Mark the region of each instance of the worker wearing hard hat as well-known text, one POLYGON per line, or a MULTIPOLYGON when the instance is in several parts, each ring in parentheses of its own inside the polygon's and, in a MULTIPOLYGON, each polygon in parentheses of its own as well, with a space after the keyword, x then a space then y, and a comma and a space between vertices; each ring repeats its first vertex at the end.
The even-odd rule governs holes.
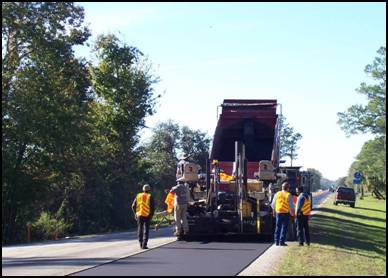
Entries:
POLYGON ((177 179, 181 178, 183 176, 184 172, 184 167, 186 163, 187 165, 188 161, 186 160, 190 157, 186 154, 183 154, 179 159, 179 161, 177 165, 176 178, 177 179))
POLYGON ((290 187, 288 182, 284 182, 282 185, 282 191, 276 193, 272 201, 271 206, 273 210, 273 216, 276 217, 276 225, 274 239, 276 245, 287 246, 285 242, 287 236, 287 232, 289 221, 289 216, 295 216, 294 210, 294 206, 293 199, 289 191, 289 187, 290 187))
POLYGON ((151 187, 146 183, 143 187, 143 192, 139 193, 134 200, 132 205, 132 209, 135 215, 135 219, 137 220, 138 230, 138 237, 141 249, 148 249, 147 245, 149 236, 149 229, 151 220, 154 214, 155 207, 153 198, 151 194, 151 187))
POLYGON ((174 212, 174 216, 176 224, 176 230, 175 235, 180 239, 182 235, 182 228, 183 230, 183 235, 187 234, 189 230, 187 219, 187 210, 190 197, 189 189, 185 181, 184 177, 182 177, 177 180, 178 184, 171 189, 170 192, 175 194, 174 212))

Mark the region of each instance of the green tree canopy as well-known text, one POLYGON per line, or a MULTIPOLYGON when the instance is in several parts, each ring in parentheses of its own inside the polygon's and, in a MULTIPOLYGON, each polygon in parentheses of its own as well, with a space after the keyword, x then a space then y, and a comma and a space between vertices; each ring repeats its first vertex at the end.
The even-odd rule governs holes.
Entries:
POLYGON ((164 202, 163 193, 165 189, 169 189, 176 184, 176 169, 180 154, 184 153, 190 155, 189 160, 201 165, 203 172, 205 169, 205 162, 209 152, 210 140, 206 134, 198 130, 193 130, 186 126, 180 127, 175 121, 171 120, 157 124, 149 141, 141 147, 142 166, 148 175, 143 180, 152 184, 157 197, 157 202, 160 207, 164 207, 163 200, 164 202))
POLYGON ((19 229, 25 230, 25 221, 34 217, 38 213, 34 206, 37 202, 43 209, 58 209, 58 204, 50 201, 57 198, 49 198, 45 201, 49 195, 62 195, 64 187, 79 186, 79 171, 76 166, 79 151, 85 141, 85 117, 90 100, 88 72, 84 61, 75 59, 72 47, 76 45, 82 45, 91 34, 83 24, 83 9, 71 3, 29 2, 4 2, 2 6, 2 151, 2 185, 3 241, 7 242, 11 240, 20 239, 19 229))
POLYGON ((357 90, 357 92, 367 96, 368 101, 367 105, 354 105, 348 108, 347 112, 338 113, 339 118, 338 123, 348 136, 359 133, 371 133, 375 135, 375 139, 367 142, 363 145, 362 149, 348 171, 347 184, 353 184, 353 175, 355 171, 362 171, 364 178, 363 182, 367 184, 368 190, 377 188, 385 191, 386 183, 386 113, 386 47, 382 47, 377 51, 378 55, 374 60, 372 64, 368 64, 365 68, 365 73, 373 79, 376 83, 369 85, 363 82, 357 90))
POLYGON ((202 167, 202 171, 205 171, 206 159, 209 158, 209 148, 211 140, 207 135, 207 134, 198 130, 193 130, 186 126, 182 126, 181 133, 182 134, 180 143, 180 147, 183 153, 190 155, 189 159, 197 163, 202 167))
POLYGON ((357 92, 366 96, 368 100, 368 105, 353 105, 345 112, 338 113, 339 118, 338 123, 348 136, 353 134, 370 132, 378 136, 385 136, 386 132, 386 47, 382 47, 377 51, 378 55, 372 64, 368 64, 365 68, 365 73, 375 80, 375 84, 369 85, 365 83, 361 83, 360 87, 357 90, 357 92))
POLYGON ((313 181, 311 186, 311 190, 312 192, 317 191, 317 190, 322 188, 321 182, 322 176, 321 172, 319 170, 312 168, 308 168, 307 171, 311 173, 313 178, 313 181))
POLYGON ((281 121, 280 140, 280 158, 289 157, 291 162, 291 167, 292 165, 292 161, 296 159, 298 155, 297 150, 299 149, 298 145, 298 141, 302 138, 301 134, 295 132, 293 127, 290 127, 288 123, 286 122, 286 118, 283 116, 281 116, 280 121, 281 121))
POLYGON ((366 142, 363 146, 360 152, 357 156, 355 161, 352 164, 348 172, 347 183, 352 185, 354 177, 353 176, 356 171, 360 171, 363 176, 363 182, 367 187, 369 191, 376 189, 385 191, 386 177, 386 142, 385 138, 381 137, 379 138, 373 139, 366 142))

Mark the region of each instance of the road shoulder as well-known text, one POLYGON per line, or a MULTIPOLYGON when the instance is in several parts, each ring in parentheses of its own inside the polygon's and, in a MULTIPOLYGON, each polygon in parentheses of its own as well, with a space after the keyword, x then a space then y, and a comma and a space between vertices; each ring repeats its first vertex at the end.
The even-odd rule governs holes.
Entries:
MULTIPOLYGON (((287 251, 287 247, 277 246, 273 244, 270 248, 254 261, 247 267, 243 271, 238 274, 238 276, 272 276, 277 267, 277 262, 280 262, 285 255, 287 251)), ((321 204, 317 205, 317 208, 321 207, 327 200, 330 195, 330 194, 323 200, 321 204)), ((287 242, 288 246, 297 246, 297 241, 293 242, 287 242)), ((320 212, 317 211, 313 211, 312 215, 320 212)))

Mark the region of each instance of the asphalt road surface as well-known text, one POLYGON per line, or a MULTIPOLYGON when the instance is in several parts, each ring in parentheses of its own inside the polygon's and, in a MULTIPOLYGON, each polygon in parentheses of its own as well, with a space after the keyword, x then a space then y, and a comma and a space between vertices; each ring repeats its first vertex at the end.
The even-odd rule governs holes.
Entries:
MULTIPOLYGON (((79 276, 88 275, 92 276, 109 275, 121 276, 119 275, 133 276, 152 275, 163 276, 210 275, 214 276, 223 275, 236 275, 242 271, 269 248, 273 244, 269 242, 214 241, 176 241, 172 235, 174 230, 170 227, 151 232, 149 244, 150 249, 146 251, 139 249, 136 232, 129 232, 94 236, 48 242, 2 247, 2 276, 16 275, 21 276, 70 275, 70 274, 79 276)), ((331 194, 324 191, 321 195, 313 197, 313 207, 315 208, 331 194)))
POLYGON ((152 250, 107 264, 92 268, 75 274, 77 276, 178 276, 227 276, 236 275, 270 247, 273 243, 258 243, 250 242, 246 243, 236 242, 193 242, 177 241, 152 250))
MULTIPOLYGON (((109 263, 98 266, 72 274, 75 276, 208 276, 232 276, 236 275, 242 271, 269 248, 273 242, 243 242, 217 241, 193 242, 177 241, 165 245, 158 248, 109 263)), ((331 194, 328 192, 324 192, 320 195, 313 197, 313 207, 315 208, 331 194)))

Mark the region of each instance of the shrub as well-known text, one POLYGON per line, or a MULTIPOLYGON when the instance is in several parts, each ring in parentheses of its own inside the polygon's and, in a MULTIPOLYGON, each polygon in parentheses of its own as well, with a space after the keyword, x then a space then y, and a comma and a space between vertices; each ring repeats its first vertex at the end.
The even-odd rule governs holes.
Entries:
POLYGON ((35 223, 32 224, 32 227, 34 236, 38 239, 57 239, 63 235, 65 234, 65 232, 69 230, 71 226, 70 224, 66 224, 64 220, 63 219, 59 219, 53 218, 50 214, 46 212, 42 212, 40 216, 35 223))

